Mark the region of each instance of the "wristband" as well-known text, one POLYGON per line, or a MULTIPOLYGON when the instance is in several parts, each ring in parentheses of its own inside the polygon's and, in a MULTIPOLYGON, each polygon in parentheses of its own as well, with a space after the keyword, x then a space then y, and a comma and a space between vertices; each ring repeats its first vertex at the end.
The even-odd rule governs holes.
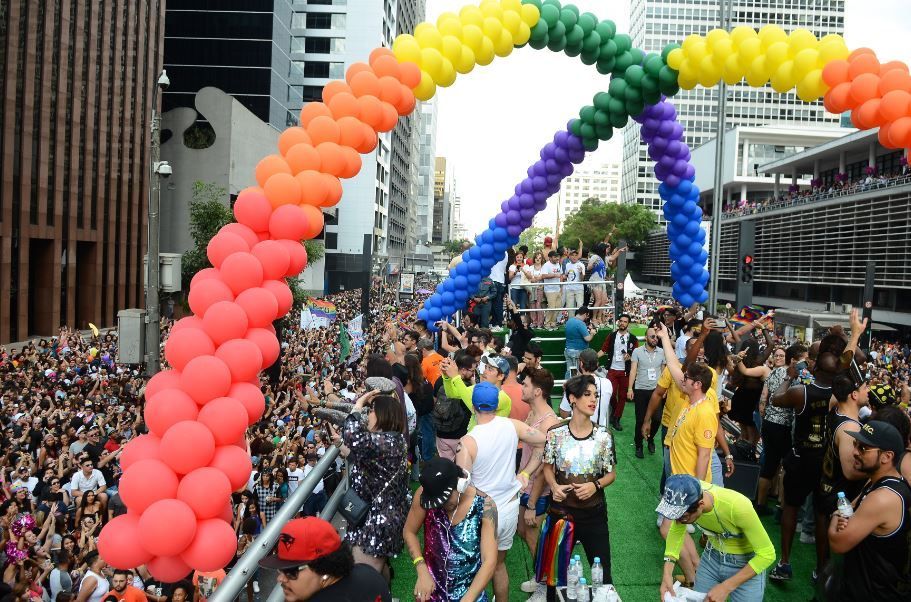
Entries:
POLYGON ((595 483, 596 489, 596 491, 600 491, 602 488, 598 478, 596 478, 592 481, 594 485, 595 483))
POLYGON ((528 472, 524 470, 523 470, 518 474, 523 475, 527 478, 525 479, 530 479, 530 476, 528 472))
POLYGON ((668 556, 664 556, 664 562, 667 563, 672 563, 676 564, 677 563, 677 559, 668 556))
POLYGON ((734 458, 734 456, 730 454, 728 454, 725 456, 725 460, 733 460, 734 458))
POLYGON ((425 561, 423 556, 416 557, 418 558, 413 559, 413 565, 416 566, 421 563, 425 561))

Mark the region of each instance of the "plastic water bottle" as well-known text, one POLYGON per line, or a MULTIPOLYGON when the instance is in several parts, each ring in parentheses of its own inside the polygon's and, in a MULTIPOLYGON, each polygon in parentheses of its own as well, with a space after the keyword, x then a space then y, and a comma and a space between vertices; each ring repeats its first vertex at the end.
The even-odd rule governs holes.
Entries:
POLYGON ((584 577, 579 579, 579 583, 577 595, 578 602, 590 602, 590 594, 586 579, 584 577))
POLYGON ((846 518, 850 518, 854 513, 853 508, 850 501, 846 499, 844 492, 838 492, 837 497, 837 511, 842 517, 846 518))
POLYGON ((570 559, 570 565, 567 572, 567 577, 566 600, 577 600, 577 587, 579 579, 576 569, 576 563, 575 559, 570 559))
POLYGON ((603 569, 599 557, 595 557, 591 570, 591 582, 593 593, 597 592, 603 586, 603 569))

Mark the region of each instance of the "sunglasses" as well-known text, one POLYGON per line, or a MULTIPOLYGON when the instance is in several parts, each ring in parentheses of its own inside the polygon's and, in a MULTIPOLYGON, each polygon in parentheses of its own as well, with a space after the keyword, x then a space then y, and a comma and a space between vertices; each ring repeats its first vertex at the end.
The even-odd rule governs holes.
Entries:
MULTIPOLYGON (((297 578, 301 570, 307 567, 307 564, 302 564, 297 566, 293 567, 279 569, 279 572, 283 574, 287 579, 292 580, 297 578)), ((279 536, 278 545, 283 545, 288 551, 295 541, 295 537, 287 533, 283 533, 279 536)))

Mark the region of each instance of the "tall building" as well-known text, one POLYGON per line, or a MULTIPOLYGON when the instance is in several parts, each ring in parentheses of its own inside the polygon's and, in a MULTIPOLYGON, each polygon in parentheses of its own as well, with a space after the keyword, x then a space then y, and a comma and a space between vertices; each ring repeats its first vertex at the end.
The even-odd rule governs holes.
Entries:
MULTIPOLYGON (((668 44, 683 41, 690 33, 703 35, 720 25, 719 0, 630 0, 630 33, 634 45, 646 52, 660 52, 668 44)), ((828 34, 842 34, 844 30, 844 0, 791 1, 787 0, 726 0, 731 2, 731 28, 741 25, 755 27, 759 24, 776 24, 788 31, 798 28, 808 29, 819 38, 828 34)), ((779 94, 769 86, 755 90, 744 83, 728 87, 728 99, 726 113, 728 127, 794 123, 811 124, 838 124, 839 117, 826 112, 821 101, 808 104, 798 99, 795 93, 779 94)), ((663 219, 652 162, 640 141, 638 125, 632 123, 624 129, 622 195, 623 203, 637 202, 649 207, 663 219)), ((685 132, 685 141, 693 149, 716 135, 717 88, 706 89, 698 87, 691 91, 682 91, 672 99, 685 132)))
MULTIPOLYGON (((178 107, 192 107, 196 93, 204 87, 216 87, 236 98, 255 115, 279 130, 297 124, 302 101, 304 73, 292 56, 314 45, 292 35, 292 28, 303 26, 302 18, 292 12, 292 0, 220 0, 216 2, 201 2, 197 0, 168 0, 166 9, 164 61, 172 83, 164 95, 163 107, 165 111, 178 107)), ((294 0, 295 5, 303 5, 302 1, 294 0)))
POLYGON ((575 212, 584 201, 590 198, 596 198, 602 203, 616 203, 620 201, 621 163, 617 162, 612 162, 594 166, 583 165, 562 182, 558 200, 558 217, 561 222, 565 222, 568 216, 575 212))
POLYGON ((451 217, 449 182, 447 178, 447 162, 445 157, 436 157, 434 164, 434 179, 431 242, 435 245, 441 245, 451 238, 451 233, 450 229, 451 217))
POLYGON ((415 205, 416 230, 415 235, 417 241, 433 241, 434 218, 435 220, 436 160, 436 101, 432 99, 421 104, 419 116, 418 181, 418 187, 415 205))
POLYGON ((145 209, 148 196, 151 98, 161 68, 164 2, 157 0, 16 0, 0 3, 0 81, 3 86, 0 115, 0 290, 0 342, 20 341, 31 335, 53 335, 63 325, 86 328, 89 322, 102 326, 114 325, 118 309, 143 305, 143 256, 146 244, 145 209))

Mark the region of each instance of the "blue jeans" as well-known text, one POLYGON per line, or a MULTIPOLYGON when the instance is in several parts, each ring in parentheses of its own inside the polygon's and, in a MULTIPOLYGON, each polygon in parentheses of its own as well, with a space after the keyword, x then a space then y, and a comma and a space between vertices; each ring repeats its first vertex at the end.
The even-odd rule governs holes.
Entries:
POLYGON ((721 459, 717 453, 713 450, 711 454, 711 464, 712 484, 719 487, 724 487, 724 469, 722 465, 721 459))
MULTIPOLYGON (((703 553, 697 570, 694 590, 698 592, 707 593, 715 586, 730 578, 741 569, 752 559, 753 555, 735 554, 723 554, 708 545, 703 553)), ((766 581, 766 574, 763 572, 755 576, 740 586, 729 595, 730 602, 759 602, 763 600, 766 581)))
POLYGON ((571 370, 578 372, 579 362, 579 357, 582 351, 578 349, 565 349, 564 353, 566 365, 565 379, 570 379, 572 375, 571 370))
POLYGON ((418 424, 419 446, 422 461, 427 461, 433 458, 436 454, 436 434, 432 414, 426 414, 418 417, 418 424))
POLYGON ((302 514, 305 516, 315 516, 322 511, 328 500, 325 490, 316 493, 312 493, 306 500, 302 509, 302 514))
POLYGON ((484 303, 479 303, 475 305, 474 313, 477 318, 478 325, 482 328, 487 328, 490 324, 490 318, 492 303, 493 302, 489 301, 484 303))
POLYGON ((504 283, 496 282, 492 282, 496 291, 492 300, 492 315, 490 321, 491 325, 499 327, 503 325, 504 309, 504 296, 506 291, 506 287, 504 283))
POLYGON ((526 290, 519 285, 514 285, 509 288, 510 297, 515 305, 520 309, 527 309, 528 303, 528 295, 526 290))

